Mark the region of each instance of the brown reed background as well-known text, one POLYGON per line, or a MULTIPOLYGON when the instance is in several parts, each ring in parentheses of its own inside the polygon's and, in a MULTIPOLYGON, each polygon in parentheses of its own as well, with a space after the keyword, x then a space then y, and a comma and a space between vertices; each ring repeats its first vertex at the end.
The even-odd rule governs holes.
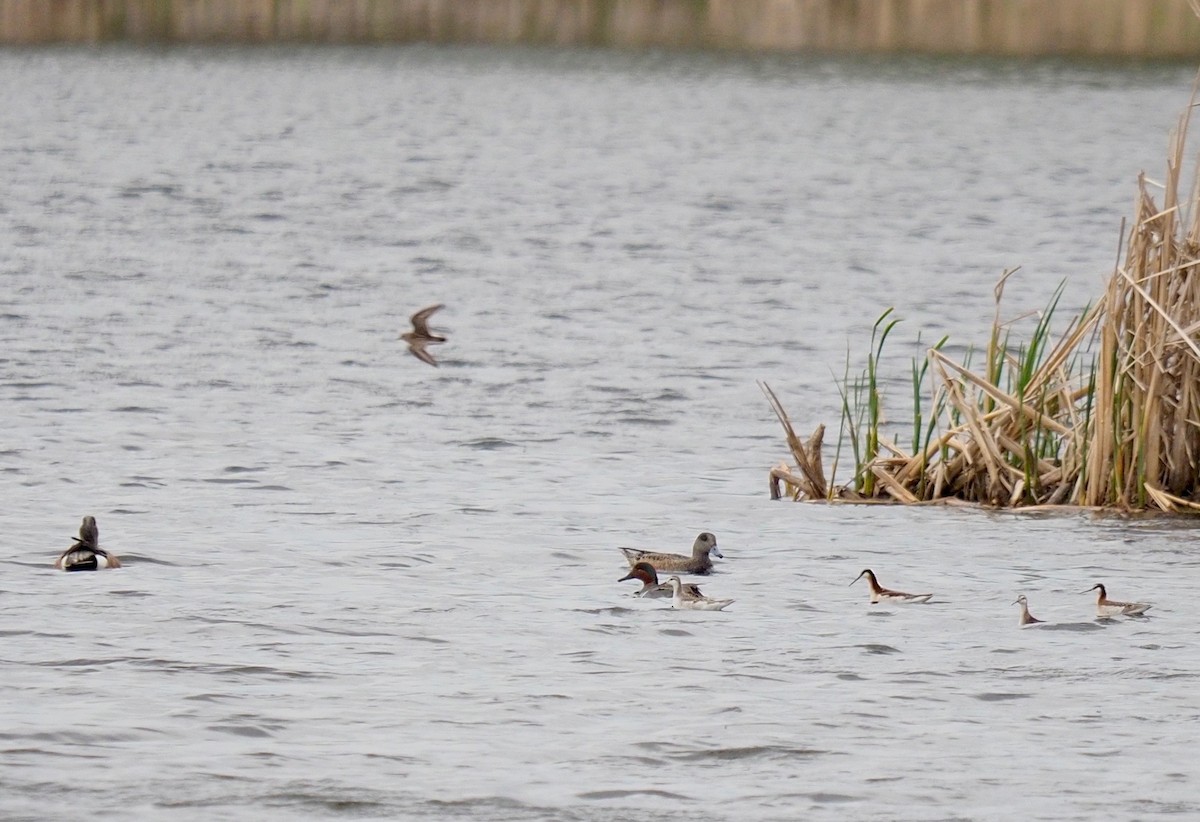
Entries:
POLYGON ((1029 56, 1050 55, 1184 59, 1200 58, 1200 25, 1187 0, 0 0, 0 44, 122 41, 148 43, 177 42, 307 42, 330 43, 437 42, 692 48, 789 52, 895 52, 1029 56))

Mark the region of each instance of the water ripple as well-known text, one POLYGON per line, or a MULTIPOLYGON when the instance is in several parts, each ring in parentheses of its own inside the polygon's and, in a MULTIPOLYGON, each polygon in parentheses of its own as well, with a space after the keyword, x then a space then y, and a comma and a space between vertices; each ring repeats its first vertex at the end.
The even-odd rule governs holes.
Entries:
POLYGON ((945 333, 959 356, 986 344, 996 277, 1013 264, 1003 317, 1042 309, 1063 277, 1062 317, 1094 300, 1140 168, 1155 168, 1192 82, 1192 67, 849 59, 416 46, 394 49, 0 49, 4 80, 0 409, 8 437, 0 453, 7 569, 1 584, 1 818, 329 818, 640 821, 676 816, 712 820, 993 818, 1071 820, 1195 811, 1191 713, 1200 668, 1189 586, 1200 566, 1194 522, 770 503, 765 473, 788 449, 755 381, 770 381, 802 433, 826 422, 826 455, 837 452, 838 380, 861 369, 874 318, 891 305, 901 320, 879 357, 885 415, 902 439, 913 357, 945 333), (631 533, 678 550, 711 529, 727 553, 709 593, 739 601, 727 616, 688 614, 630 596, 612 549, 631 533), (119 572, 61 575, 49 566, 87 513, 125 564, 119 572), (848 580, 864 566, 946 595, 931 608, 869 608, 848 580), (1082 590, 1098 578, 1156 603, 1153 620, 1096 622, 1082 590), (412 357, 397 336, 415 309, 444 301, 437 369, 412 357), (1009 602, 1024 591, 1048 624, 1021 631, 1009 602))

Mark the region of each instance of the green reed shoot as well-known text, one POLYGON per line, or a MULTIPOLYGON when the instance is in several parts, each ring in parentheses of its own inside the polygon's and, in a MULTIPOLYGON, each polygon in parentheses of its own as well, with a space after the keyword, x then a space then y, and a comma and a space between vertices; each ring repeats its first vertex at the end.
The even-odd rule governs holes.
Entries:
POLYGON ((838 440, 831 469, 830 488, 835 486, 843 440, 849 440, 855 467, 853 486, 856 491, 861 491, 862 451, 859 440, 859 433, 864 421, 863 405, 861 401, 863 382, 862 377, 851 381, 850 372, 850 354, 847 350, 845 369, 842 380, 836 384, 841 400, 841 416, 838 440))
POLYGON ((895 308, 890 306, 876 321, 872 330, 871 351, 868 356, 867 377, 867 410, 866 441, 864 453, 865 462, 859 464, 859 474, 863 476, 862 492, 871 497, 875 491, 875 476, 867 469, 879 454, 879 426, 882 415, 882 406, 878 380, 878 367, 884 345, 890 332, 899 323, 898 318, 885 323, 895 308))
MULTIPOLYGON (((926 476, 928 465, 928 447, 945 407, 945 398, 931 381, 931 389, 932 403, 927 422, 923 416, 922 387, 929 372, 930 358, 927 351, 925 356, 919 360, 915 356, 911 363, 914 413, 913 440, 913 454, 921 455, 920 476, 917 493, 918 497, 924 497, 926 490, 926 476)), ((932 351, 940 351, 949 340, 949 335, 945 335, 932 347, 932 351)), ((918 334, 918 346, 920 343, 920 334, 918 334)))

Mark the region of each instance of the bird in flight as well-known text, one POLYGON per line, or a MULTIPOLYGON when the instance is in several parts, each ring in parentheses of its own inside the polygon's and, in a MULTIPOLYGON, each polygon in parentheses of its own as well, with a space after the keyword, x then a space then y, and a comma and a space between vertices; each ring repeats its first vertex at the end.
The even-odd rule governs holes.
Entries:
POLYGON ((428 345, 441 343, 446 341, 445 337, 431 333, 427 324, 430 316, 445 306, 442 304, 436 304, 422 309, 413 314, 410 319, 413 326, 413 331, 402 333, 399 338, 407 343, 409 352, 422 361, 436 367, 438 363, 426 349, 428 345))

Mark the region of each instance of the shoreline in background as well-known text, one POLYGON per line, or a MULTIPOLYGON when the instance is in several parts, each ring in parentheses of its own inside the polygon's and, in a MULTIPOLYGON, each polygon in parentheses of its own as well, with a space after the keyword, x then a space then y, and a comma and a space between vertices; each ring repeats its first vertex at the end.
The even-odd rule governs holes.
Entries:
POLYGON ((1054 4, 1033 0, 0 0, 0 45, 119 42, 148 43, 462 43, 576 45, 623 48, 668 48, 795 53, 939 54, 1036 57, 1059 56, 1175 60, 1200 59, 1200 23, 1188 0, 1055 0, 1054 4))

